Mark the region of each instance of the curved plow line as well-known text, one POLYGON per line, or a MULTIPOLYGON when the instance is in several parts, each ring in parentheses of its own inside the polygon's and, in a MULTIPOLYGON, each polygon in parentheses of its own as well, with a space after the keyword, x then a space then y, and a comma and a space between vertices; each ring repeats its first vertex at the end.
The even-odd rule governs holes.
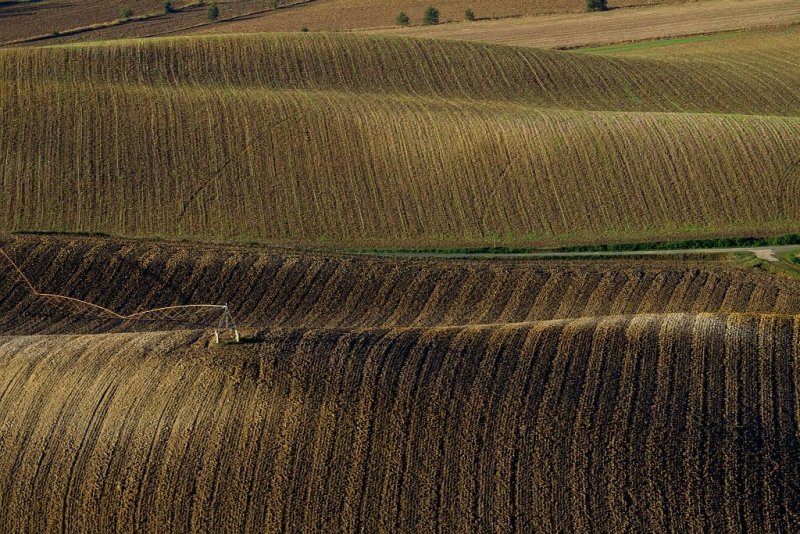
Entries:
POLYGON ((41 292, 37 289, 17 264, 1 247, 0 256, 4 257, 34 296, 63 301, 84 306, 105 313, 116 319, 124 321, 138 319, 147 315, 182 310, 214 309, 221 310, 222 314, 214 331, 216 343, 220 342, 219 330, 228 330, 233 334, 235 341, 239 342, 240 338, 237 326, 227 304, 222 305, 214 304, 200 304, 178 305, 148 309, 125 315, 100 305, 83 300, 63 295, 41 292))

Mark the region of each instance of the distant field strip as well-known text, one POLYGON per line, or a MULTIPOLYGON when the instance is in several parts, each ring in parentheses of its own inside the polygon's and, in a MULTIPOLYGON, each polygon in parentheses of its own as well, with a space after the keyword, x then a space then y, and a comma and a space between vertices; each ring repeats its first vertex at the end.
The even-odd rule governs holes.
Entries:
POLYGON ((646 8, 613 10, 603 13, 585 13, 536 16, 453 24, 384 30, 408 37, 427 37, 439 39, 451 39, 543 48, 573 48, 583 46, 674 37, 734 30, 795 24, 800 23, 800 4, 795 0, 713 0, 704 2, 690 2, 673 5, 650 6, 646 8))
POLYGON ((0 337, 0 524, 13 531, 264 531, 297 530, 307 532, 358 531, 584 531, 595 527, 617 531, 788 531, 800 518, 796 495, 798 437, 797 405, 800 319, 787 316, 679 314, 554 321, 508 326, 363 331, 273 331, 263 333, 259 344, 214 351, 193 333, 90 336, 0 337))
MULTIPOLYGON (((87 40, 140 37, 158 33, 210 24, 207 18, 208 5, 197 0, 178 0, 173 3, 173 11, 165 14, 163 3, 156 0, 82 0, 76 3, 45 0, 32 0, 15 1, 0 1, 0 45, 14 41, 36 38, 35 45, 46 45, 87 40), (131 20, 125 21, 120 19, 121 10, 131 8, 134 14, 131 20)), ((266 0, 224 0, 216 3, 220 7, 222 20, 238 16, 273 10, 266 0)), ((282 8, 291 3, 297 3, 310 0, 281 0, 282 8)))
POLYGON ((800 118, 800 45, 782 40, 777 54, 747 53, 726 60, 622 58, 476 44, 354 35, 284 35, 193 38, 0 51, 0 230, 90 231, 133 236, 161 235, 310 245, 387 248, 508 245, 554 245, 791 233, 800 225, 800 118))
MULTIPOLYGON (((192 33, 240 33, 297 31, 304 26, 313 31, 326 30, 344 30, 391 27, 396 25, 396 17, 402 11, 409 15, 411 25, 421 25, 424 11, 432 3, 426 0, 315 0, 301 7, 247 18, 222 25, 212 25, 188 31, 192 33)), ((440 14, 440 22, 463 21, 465 9, 470 6, 478 18, 502 18, 555 13, 573 13, 585 10, 585 0, 473 0, 466 2, 459 0, 440 0, 434 3, 440 14)), ((684 0, 609 0, 608 5, 615 8, 647 5, 676 3, 684 0)))
POLYGON ((790 73, 797 63, 800 34, 800 25, 794 25, 780 29, 728 32, 709 35, 628 43, 579 49, 573 52, 580 54, 588 53, 608 57, 636 59, 656 59, 674 62, 715 64, 733 70, 750 70, 754 72, 762 67, 766 68, 772 78, 777 81, 781 80, 781 69, 787 69, 790 73))
MULTIPOLYGON (((414 24, 422 24, 422 13, 428 5, 427 0, 278 0, 277 10, 267 0, 226 0, 216 3, 220 8, 220 17, 214 24, 207 20, 207 4, 192 0, 174 2, 175 12, 164 13, 163 4, 155 0, 86 0, 76 3, 49 1, 0 1, 0 44, 35 37, 35 46, 128 38, 142 38, 177 33, 235 33, 272 31, 297 32, 305 26, 314 31, 385 27, 394 25, 397 14, 404 9, 414 24), (123 8, 133 8, 133 20, 123 22, 118 18, 123 8)), ((472 0, 470 4, 479 17, 508 17, 549 13, 579 12, 585 8, 584 0, 472 0)), ((441 21, 462 21, 466 7, 462 0, 440 0, 435 3, 441 14, 441 21)), ((610 0, 609 6, 622 7, 680 2, 685 0, 610 0)))

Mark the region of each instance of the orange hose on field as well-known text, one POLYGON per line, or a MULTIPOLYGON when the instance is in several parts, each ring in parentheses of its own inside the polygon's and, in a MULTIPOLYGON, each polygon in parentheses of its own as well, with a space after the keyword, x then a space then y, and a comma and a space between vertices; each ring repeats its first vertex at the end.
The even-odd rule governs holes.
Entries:
POLYGON ((206 308, 223 310, 228 311, 227 305, 207 304, 201 304, 179 305, 147 309, 126 315, 114 311, 110 309, 84 300, 62 295, 40 292, 11 257, 0 247, 0 254, 13 268, 33 295, 47 298, 67 301, 83 305, 106 313, 117 319, 123 320, 127 320, 140 317, 148 314, 173 310, 184 309, 195 309, 206 308))

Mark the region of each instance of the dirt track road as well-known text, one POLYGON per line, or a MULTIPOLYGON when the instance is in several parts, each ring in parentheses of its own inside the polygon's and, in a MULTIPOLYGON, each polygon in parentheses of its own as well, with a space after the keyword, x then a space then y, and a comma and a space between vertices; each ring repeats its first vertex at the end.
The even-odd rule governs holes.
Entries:
POLYGON ((377 255, 388 256, 438 257, 471 258, 559 258, 624 257, 653 256, 695 255, 742 253, 750 252, 760 259, 771 262, 780 262, 779 255, 792 250, 800 249, 799 245, 787 245, 785 246, 759 247, 743 247, 692 249, 659 250, 622 251, 582 252, 566 252, 550 251, 519 253, 465 253, 447 254, 420 252, 398 253, 381 253, 377 255))

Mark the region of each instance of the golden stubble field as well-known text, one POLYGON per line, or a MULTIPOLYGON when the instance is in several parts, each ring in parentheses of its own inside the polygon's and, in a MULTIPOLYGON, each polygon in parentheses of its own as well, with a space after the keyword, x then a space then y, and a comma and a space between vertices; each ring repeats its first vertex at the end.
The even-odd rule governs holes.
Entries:
POLYGON ((495 245, 548 245, 790 233, 798 227, 797 112, 800 78, 792 60, 799 52, 795 42, 781 40, 781 55, 766 57, 747 48, 713 61, 681 57, 674 60, 590 55, 463 43, 353 35, 209 37, 0 51, 0 108, 3 114, 0 224, 4 230, 98 231, 133 236, 169 235, 339 247, 447 247, 495 245))

